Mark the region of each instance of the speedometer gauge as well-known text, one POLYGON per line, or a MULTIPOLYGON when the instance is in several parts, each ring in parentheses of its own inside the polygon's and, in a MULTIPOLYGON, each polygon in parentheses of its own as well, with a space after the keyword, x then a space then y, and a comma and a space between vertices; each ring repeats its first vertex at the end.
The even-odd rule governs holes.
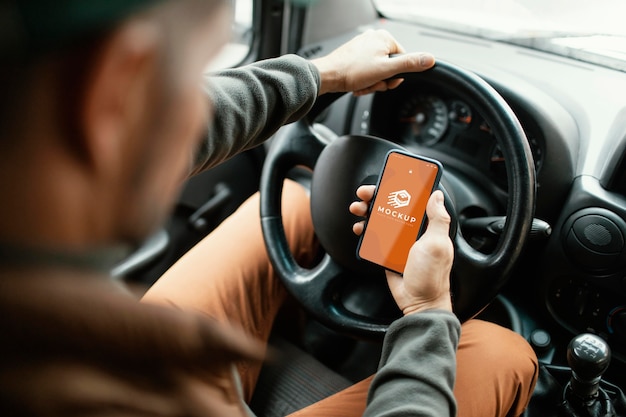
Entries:
POLYGON ((417 95, 410 98, 400 109, 399 120, 405 127, 406 136, 420 144, 427 145, 431 145, 439 141, 445 133, 448 127, 448 110, 446 104, 442 99, 432 95, 417 95))
MULTIPOLYGON (((501 186, 506 187, 507 183, 507 176, 505 164, 505 157, 499 145, 495 144, 490 156, 489 164, 491 173, 492 173, 493 177, 501 186)), ((528 135, 527 139, 530 146, 534 162, 536 172, 538 172, 543 161, 543 152, 538 140, 532 136, 528 135)))
POLYGON ((465 128, 469 127, 472 121, 472 112, 469 106, 464 102, 459 100, 455 100, 450 103, 449 118, 452 124, 461 128, 465 128))

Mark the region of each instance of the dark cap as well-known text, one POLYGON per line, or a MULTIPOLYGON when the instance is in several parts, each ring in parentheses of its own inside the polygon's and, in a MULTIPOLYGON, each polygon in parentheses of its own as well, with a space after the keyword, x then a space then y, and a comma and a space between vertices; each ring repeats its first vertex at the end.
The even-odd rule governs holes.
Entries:
POLYGON ((105 30, 142 8, 158 3, 163 0, 0 0, 0 53, 5 57, 16 54, 25 55, 35 54, 69 44, 85 36, 105 30))

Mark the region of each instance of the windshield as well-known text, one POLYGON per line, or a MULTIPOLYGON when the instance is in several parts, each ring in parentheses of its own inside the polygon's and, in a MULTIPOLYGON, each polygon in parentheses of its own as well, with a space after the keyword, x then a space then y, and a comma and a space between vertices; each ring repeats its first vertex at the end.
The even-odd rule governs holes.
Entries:
POLYGON ((425 25, 485 38, 508 42, 607 66, 626 72, 626 0, 620 0, 408 0, 373 0, 381 15, 398 20, 406 20, 425 25))

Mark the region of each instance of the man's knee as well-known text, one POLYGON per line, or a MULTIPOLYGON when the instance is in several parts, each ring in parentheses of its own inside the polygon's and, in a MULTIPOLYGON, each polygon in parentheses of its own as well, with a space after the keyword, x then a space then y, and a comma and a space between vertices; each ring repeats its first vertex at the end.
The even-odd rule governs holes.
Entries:
POLYGON ((459 415, 478 415, 475 410, 489 409, 489 415, 514 416, 521 414, 530 400, 538 375, 538 363, 536 355, 527 341, 518 334, 506 328, 480 320, 470 320, 463 325, 458 354, 457 386, 455 392, 461 401, 468 401, 472 404, 459 404, 459 415), (490 405, 485 403, 473 405, 475 395, 490 393, 489 398, 495 402, 490 405), (462 413, 464 405, 472 412, 462 413))
POLYGON ((285 234, 289 243, 292 252, 296 260, 302 264, 306 264, 312 260, 317 250, 317 245, 314 233, 310 209, 310 200, 306 189, 301 185, 288 179, 284 184, 282 196, 282 217, 285 234))
POLYGON ((306 219, 311 219, 310 208, 310 199, 307 190, 300 184, 290 180, 286 180, 283 185, 282 200, 282 210, 283 222, 286 223, 303 218, 306 219))
POLYGON ((462 329, 461 350, 466 345, 474 348, 478 347, 482 351, 484 359, 498 362, 503 361, 507 362, 514 361, 519 362, 520 365, 527 362, 536 365, 537 361, 536 355, 529 344, 523 337, 509 329, 503 327, 492 323, 480 320, 471 320, 463 324, 462 329))

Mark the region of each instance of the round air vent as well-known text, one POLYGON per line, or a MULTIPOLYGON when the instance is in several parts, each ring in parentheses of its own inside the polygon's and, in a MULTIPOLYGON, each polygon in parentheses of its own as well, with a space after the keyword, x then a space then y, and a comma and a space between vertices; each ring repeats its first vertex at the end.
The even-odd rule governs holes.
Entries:
POLYGON ((618 266, 626 255, 625 241, 626 231, 626 222, 620 217, 611 211, 601 208, 588 208, 572 214, 565 223, 563 228, 564 248, 571 261, 590 270, 611 270, 618 266))

